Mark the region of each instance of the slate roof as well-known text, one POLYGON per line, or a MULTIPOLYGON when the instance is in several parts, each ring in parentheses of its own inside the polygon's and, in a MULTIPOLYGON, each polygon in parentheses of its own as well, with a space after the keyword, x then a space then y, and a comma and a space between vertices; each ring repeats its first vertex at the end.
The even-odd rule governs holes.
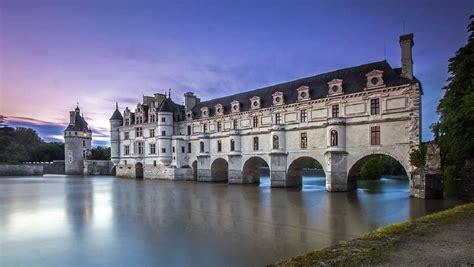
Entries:
POLYGON ((167 97, 162 101, 160 105, 157 109, 158 112, 173 112, 177 110, 180 106, 178 104, 174 103, 170 97, 167 97))
POLYGON ((296 80, 241 93, 237 94, 205 101, 199 103, 192 109, 193 113, 193 118, 201 118, 201 107, 208 107, 210 116, 215 115, 215 106, 221 103, 224 107, 224 114, 229 114, 231 110, 231 102, 235 100, 239 101, 241 105, 240 111, 247 111, 251 110, 250 98, 254 96, 259 96, 261 100, 261 108, 267 108, 272 106, 273 99, 272 94, 277 91, 283 92, 286 105, 297 102, 297 89, 301 86, 308 86, 310 95, 312 100, 326 97, 329 89, 328 82, 334 79, 343 79, 343 90, 344 94, 348 94, 362 91, 366 87, 367 79, 366 74, 373 70, 380 70, 384 72, 383 75, 384 82, 388 87, 411 83, 417 79, 411 80, 403 77, 389 65, 387 60, 376 62, 329 72, 296 80))
POLYGON ((88 124, 85 120, 79 113, 80 112, 75 112, 75 124, 69 124, 65 130, 66 131, 90 131, 88 124))
POLYGON ((122 115, 118 109, 116 109, 113 114, 112 117, 108 120, 123 120, 123 116, 122 115))

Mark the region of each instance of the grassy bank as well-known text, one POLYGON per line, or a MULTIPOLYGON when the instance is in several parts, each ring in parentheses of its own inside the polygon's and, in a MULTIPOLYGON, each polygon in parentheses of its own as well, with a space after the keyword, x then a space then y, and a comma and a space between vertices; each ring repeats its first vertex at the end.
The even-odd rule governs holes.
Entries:
POLYGON ((359 238, 344 242, 319 250, 312 251, 302 255, 278 262, 274 266, 301 266, 324 265, 358 265, 382 263, 385 257, 384 252, 394 248, 403 241, 403 239, 413 235, 417 235, 422 236, 428 234, 439 226, 469 216, 474 216, 474 203, 457 206, 451 209, 424 216, 412 221, 395 224, 380 228, 365 235, 359 238))

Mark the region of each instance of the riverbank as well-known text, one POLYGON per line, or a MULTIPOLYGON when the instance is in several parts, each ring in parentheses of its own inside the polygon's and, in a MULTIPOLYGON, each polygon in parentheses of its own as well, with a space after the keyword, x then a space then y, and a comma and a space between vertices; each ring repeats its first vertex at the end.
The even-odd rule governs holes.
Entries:
POLYGON ((382 227, 359 238, 337 244, 333 246, 311 252, 275 263, 275 266, 302 266, 335 265, 365 265, 378 264, 401 265, 414 265, 422 263, 426 265, 434 264, 439 265, 459 265, 474 264, 474 203, 461 205, 444 211, 421 217, 415 220, 382 227))

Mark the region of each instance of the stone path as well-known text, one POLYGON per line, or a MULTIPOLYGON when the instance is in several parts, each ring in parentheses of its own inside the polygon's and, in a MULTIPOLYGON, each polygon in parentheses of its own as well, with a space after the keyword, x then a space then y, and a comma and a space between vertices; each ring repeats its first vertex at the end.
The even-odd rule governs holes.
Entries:
POLYGON ((397 245, 397 249, 388 253, 386 265, 391 266, 474 266, 474 214, 467 217, 437 228, 435 232, 429 233, 424 236, 411 236, 397 245))

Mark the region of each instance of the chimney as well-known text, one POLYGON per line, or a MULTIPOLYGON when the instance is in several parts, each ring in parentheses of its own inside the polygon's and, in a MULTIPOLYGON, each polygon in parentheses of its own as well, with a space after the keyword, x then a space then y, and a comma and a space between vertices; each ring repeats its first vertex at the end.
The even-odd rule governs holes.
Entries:
POLYGON ((70 124, 75 124, 75 113, 76 115, 75 111, 70 111, 70 124))
POLYGON ((412 49, 413 45, 414 47, 414 43, 413 39, 414 37, 413 33, 409 33, 411 34, 407 34, 400 36, 399 42, 400 44, 401 50, 402 76, 409 79, 413 79, 413 70, 412 49))
POLYGON ((200 102, 200 99, 195 96, 193 92, 187 92, 184 94, 185 102, 185 110, 188 111, 192 109, 194 107, 200 102))

